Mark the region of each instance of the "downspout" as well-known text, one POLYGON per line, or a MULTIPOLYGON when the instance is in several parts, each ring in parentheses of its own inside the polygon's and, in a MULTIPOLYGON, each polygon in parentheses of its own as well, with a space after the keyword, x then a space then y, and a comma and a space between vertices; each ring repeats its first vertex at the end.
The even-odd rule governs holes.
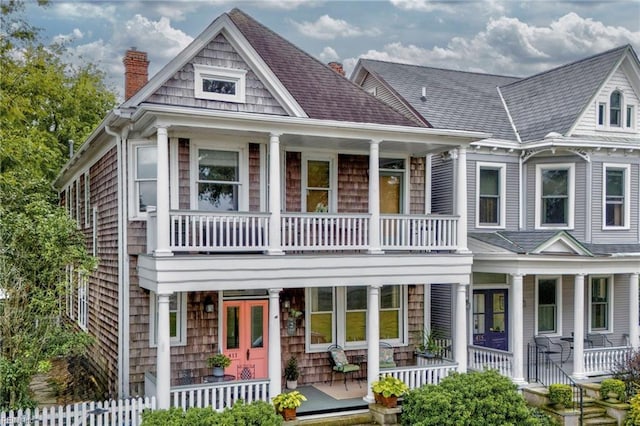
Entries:
POLYGON ((105 125, 105 132, 116 138, 117 156, 118 214, 118 330, 118 398, 126 398, 129 393, 129 282, 129 266, 126 255, 127 229, 126 223, 127 189, 124 179, 124 167, 126 163, 126 151, 124 143, 128 136, 129 131, 128 127, 123 128, 120 133, 113 131, 109 125, 105 125))

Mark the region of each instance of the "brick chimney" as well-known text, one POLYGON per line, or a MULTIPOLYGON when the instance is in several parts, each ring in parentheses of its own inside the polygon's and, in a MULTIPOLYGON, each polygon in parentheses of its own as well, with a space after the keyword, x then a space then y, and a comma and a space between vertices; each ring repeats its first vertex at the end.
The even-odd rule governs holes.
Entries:
POLYGON ((336 72, 342 76, 345 77, 345 71, 344 71, 342 63, 336 62, 331 62, 327 65, 331 68, 336 72))
POLYGON ((146 52, 137 51, 135 47, 133 47, 127 51, 123 59, 124 67, 125 65, 125 100, 128 100, 146 84, 148 80, 148 67, 149 63, 146 52))

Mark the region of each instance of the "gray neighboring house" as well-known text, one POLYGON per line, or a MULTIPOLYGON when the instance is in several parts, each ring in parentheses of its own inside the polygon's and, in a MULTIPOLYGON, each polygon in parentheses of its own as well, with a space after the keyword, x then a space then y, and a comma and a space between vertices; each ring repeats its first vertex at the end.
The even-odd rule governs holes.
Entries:
MULTIPOLYGON (((467 155, 467 200, 469 247, 473 254, 473 274, 468 296, 469 367, 474 369, 476 359, 499 359, 499 368, 517 382, 532 380, 527 373, 527 347, 548 343, 555 359, 562 362, 579 379, 608 372, 630 347, 639 348, 640 207, 640 64, 633 48, 627 45, 525 78, 473 73, 364 59, 359 61, 350 79, 417 123, 439 128, 487 132, 493 136, 474 143, 467 155)), ((427 187, 431 188, 428 213, 450 213, 454 195, 456 156, 445 153, 427 156, 427 187)), ((451 294, 432 283, 427 315, 433 326, 447 326, 451 294)))

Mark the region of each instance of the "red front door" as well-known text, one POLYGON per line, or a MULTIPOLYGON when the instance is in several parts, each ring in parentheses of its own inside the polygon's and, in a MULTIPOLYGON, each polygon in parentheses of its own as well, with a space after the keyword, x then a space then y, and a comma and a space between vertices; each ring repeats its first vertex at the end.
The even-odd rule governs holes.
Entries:
POLYGON ((268 373, 268 315, 268 300, 234 300, 224 302, 223 352, 232 359, 231 365, 225 370, 226 374, 234 375, 237 380, 244 380, 260 378, 266 378, 268 373))

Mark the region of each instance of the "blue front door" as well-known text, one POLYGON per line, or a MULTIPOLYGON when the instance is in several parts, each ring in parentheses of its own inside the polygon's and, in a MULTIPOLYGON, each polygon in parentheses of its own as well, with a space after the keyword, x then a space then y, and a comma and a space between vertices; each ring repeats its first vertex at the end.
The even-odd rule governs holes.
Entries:
POLYGON ((474 290, 473 295, 473 345, 508 351, 508 332, 507 325, 508 311, 507 300, 507 289, 500 289, 498 290, 474 290))

